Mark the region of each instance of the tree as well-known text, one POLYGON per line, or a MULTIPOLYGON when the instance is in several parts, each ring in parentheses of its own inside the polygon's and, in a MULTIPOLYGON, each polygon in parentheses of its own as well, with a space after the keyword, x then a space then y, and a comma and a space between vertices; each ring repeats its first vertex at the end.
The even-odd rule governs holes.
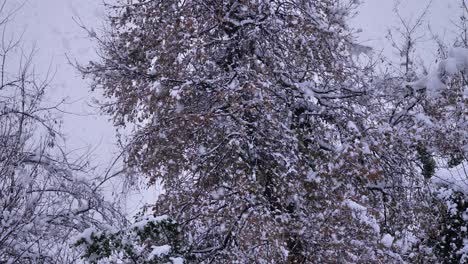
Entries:
POLYGON ((367 70, 357 67, 352 58, 366 48, 355 44, 345 20, 355 6, 355 2, 319 1, 279 1, 168 1, 130 2, 111 7, 115 12, 110 17, 110 33, 103 38, 98 38, 101 49, 101 60, 81 69, 84 74, 94 79, 93 88, 102 87, 108 100, 103 109, 113 116, 116 125, 123 128, 131 124, 133 132, 128 142, 126 163, 148 175, 153 181, 162 180, 166 192, 155 206, 156 214, 167 214, 181 225, 182 232, 191 246, 190 253, 207 262, 253 261, 258 262, 287 261, 294 263, 342 258, 350 260, 368 260, 376 256, 383 259, 388 258, 380 249, 379 214, 359 204, 368 204, 366 184, 381 177, 381 172, 374 163, 373 144, 366 135, 366 131, 376 124, 369 120, 371 104, 367 70), (358 221, 349 221, 349 216, 355 216, 358 221))
MULTIPOLYGON (((419 200, 423 209, 416 221, 402 221, 407 224, 419 225, 419 231, 425 235, 419 236, 418 249, 424 248, 423 252, 414 248, 419 254, 417 258, 412 260, 418 262, 436 261, 446 263, 458 263, 464 261, 463 240, 467 237, 460 227, 464 225, 460 220, 464 210, 464 188, 459 186, 457 181, 461 181, 462 185, 468 175, 463 170, 466 163, 467 129, 467 106, 468 102, 464 94, 466 89, 467 49, 460 47, 465 34, 461 34, 455 42, 455 47, 449 48, 436 37, 439 48, 439 56, 436 60, 437 64, 432 71, 421 71, 419 65, 415 64, 411 54, 415 49, 416 35, 426 9, 413 25, 401 18, 404 30, 402 34, 403 44, 398 48, 402 55, 401 63, 403 70, 393 74, 392 78, 386 78, 386 83, 390 91, 386 94, 391 98, 389 106, 392 125, 399 130, 399 138, 405 140, 407 146, 416 149, 415 157, 418 161, 413 171, 421 173, 426 179, 424 185, 430 188, 424 188, 428 195, 419 200), (451 178, 442 174, 452 174, 451 178), (420 219, 432 219, 426 221, 420 219)), ((464 28, 462 19, 460 29, 464 28)), ((408 159, 412 156, 406 155, 404 159, 408 159)))
POLYGON ((27 54, 22 47, 21 38, 9 37, 7 26, 14 13, 7 10, 7 1, 2 1, 0 5, 2 36, 0 47, 0 217, 0 263, 75 263, 81 252, 71 248, 70 238, 90 227, 101 228, 110 224, 117 226, 124 220, 112 203, 106 201, 101 188, 107 178, 94 179, 87 168, 87 162, 84 158, 74 161, 60 147, 59 119, 55 116, 61 105, 48 106, 42 102, 49 86, 50 78, 39 79, 33 65, 34 50, 27 54))
POLYGON ((429 95, 425 107, 432 124, 430 133, 434 156, 440 169, 441 180, 437 183, 438 187, 436 193, 441 203, 437 232, 432 236, 430 241, 434 244, 436 254, 441 262, 448 263, 468 263, 468 237, 466 231, 468 210, 466 205, 468 190, 466 182, 468 175, 466 168, 468 161, 468 121, 467 66, 468 53, 466 16, 468 9, 466 1, 462 0, 460 4, 461 15, 456 27, 458 33, 452 47, 448 47, 445 43, 438 41, 439 47, 439 64, 435 71, 418 83, 420 87, 427 89, 429 95))
MULTIPOLYGON (((107 99, 102 109, 112 116, 125 141, 126 165, 148 176, 153 184, 162 182, 165 192, 153 207, 156 215, 168 215, 178 226, 185 245, 183 253, 203 263, 277 263, 325 263, 340 260, 353 263, 373 262, 396 263, 415 259, 412 246, 428 237, 426 231, 434 224, 430 208, 434 203, 425 178, 433 173, 432 150, 421 143, 433 142, 429 125, 424 123, 430 112, 426 106, 431 103, 426 83, 408 68, 404 76, 394 74, 382 75, 373 70, 374 62, 361 63, 362 56, 369 48, 354 43, 354 34, 346 23, 358 1, 256 0, 122 1, 110 7, 109 30, 103 37, 95 36, 100 46, 101 59, 79 68, 85 76, 93 79, 93 89, 101 89, 107 99)), ((429 258, 434 256, 421 249, 418 253, 429 258)), ((449 124, 447 119, 439 124, 449 124)))

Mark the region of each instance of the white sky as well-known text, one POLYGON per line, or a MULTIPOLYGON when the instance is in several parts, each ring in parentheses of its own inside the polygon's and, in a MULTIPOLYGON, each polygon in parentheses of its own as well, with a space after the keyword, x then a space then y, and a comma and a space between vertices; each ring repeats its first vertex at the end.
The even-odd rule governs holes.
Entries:
MULTIPOLYGON (((87 38, 87 34, 81 29, 73 19, 81 18, 85 23, 94 27, 99 27, 104 15, 101 1, 97 0, 26 0, 24 7, 16 14, 15 19, 11 27, 17 32, 24 31, 24 42, 29 46, 35 45, 38 50, 35 60, 36 69, 40 72, 45 72, 50 64, 55 73, 49 94, 50 100, 55 102, 65 97, 70 104, 61 107, 67 111, 88 116, 64 115, 64 124, 63 131, 66 136, 68 148, 71 149, 87 147, 96 148, 95 153, 96 162, 101 163, 106 162, 109 154, 113 152, 114 130, 108 121, 107 117, 99 116, 96 109, 89 106, 92 97, 98 95, 90 93, 89 87, 79 74, 68 62, 66 56, 81 62, 86 62, 95 57, 94 44, 87 38)), ((7 0, 7 1, 20 3, 25 0, 7 0)))
MULTIPOLYGON (((89 27, 100 28, 104 17, 104 9, 101 0, 27 0, 23 8, 16 16, 12 28, 16 32, 24 32, 24 42, 29 45, 35 44, 38 49, 35 63, 39 72, 45 71, 49 64, 57 71, 50 92, 50 100, 56 101, 66 97, 71 104, 64 106, 65 110, 81 114, 91 114, 85 116, 63 115, 64 122, 63 131, 67 136, 67 144, 69 149, 88 147, 95 149, 93 163, 102 165, 106 165, 113 156, 116 149, 114 145, 115 139, 114 129, 104 116, 98 115, 96 110, 88 105, 92 98, 99 94, 91 94, 89 87, 73 67, 68 64, 65 54, 72 58, 84 63, 95 57, 93 43, 87 38, 87 34, 74 22, 73 18, 81 18, 89 27)), ((395 4, 393 0, 368 0, 363 2, 357 17, 352 20, 352 25, 363 30, 359 38, 360 43, 373 47, 377 50, 383 50, 383 54, 391 57, 392 51, 385 37, 387 30, 398 25, 398 20, 392 11, 395 4)), ((453 27, 450 21, 457 19, 459 0, 434 0, 427 18, 435 32, 451 41, 453 27)), ((414 20, 427 4, 429 0, 401 0, 399 5, 402 15, 405 19, 414 20)), ((433 46, 427 43, 422 45, 421 54, 427 59, 435 53, 433 46)), ((18 0, 6 0, 13 4, 23 2, 18 0)), ((431 36, 426 34, 426 40, 431 36)))
POLYGON ((363 31, 360 35, 361 44, 367 45, 373 47, 378 53, 381 49, 386 57, 393 57, 396 55, 389 42, 385 37, 389 29, 394 30, 401 27, 400 21, 394 11, 395 6, 397 6, 401 17, 410 24, 414 24, 429 3, 431 3, 430 7, 418 34, 421 38, 422 43, 418 43, 418 53, 427 65, 432 63, 437 51, 434 43, 431 39, 431 34, 429 28, 443 40, 450 44, 453 41, 455 28, 453 23, 457 21, 461 13, 460 4, 460 0, 365 0, 361 0, 362 4, 359 10, 359 14, 352 20, 352 24, 357 28, 361 28, 363 31))

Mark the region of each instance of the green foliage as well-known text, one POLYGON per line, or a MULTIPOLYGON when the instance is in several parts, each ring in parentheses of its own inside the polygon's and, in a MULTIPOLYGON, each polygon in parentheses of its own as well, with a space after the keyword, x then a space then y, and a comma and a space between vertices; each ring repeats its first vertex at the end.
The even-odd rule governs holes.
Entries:
POLYGON ((435 250, 437 257, 444 263, 467 263, 466 253, 463 250, 468 237, 467 226, 468 200, 466 195, 460 192, 453 192, 447 200, 447 203, 442 221, 440 227, 440 232, 438 235, 435 250))
POLYGON ((117 260, 127 263, 157 264, 160 263, 182 263, 181 242, 179 239, 179 234, 178 225, 174 222, 164 217, 153 217, 140 221, 126 229, 115 231, 96 232, 92 231, 88 236, 83 236, 74 245, 84 247, 83 259, 92 263, 97 263, 107 260, 111 262, 117 260))
POLYGON ((428 152, 427 148, 422 145, 418 145, 417 151, 419 156, 419 161, 421 162, 422 166, 422 175, 427 179, 431 178, 435 173, 436 164, 434 159, 430 153, 428 152))
POLYGON ((456 153, 452 154, 447 164, 449 168, 453 168, 458 166, 458 165, 462 164, 465 159, 463 155, 464 154, 459 153, 456 153))

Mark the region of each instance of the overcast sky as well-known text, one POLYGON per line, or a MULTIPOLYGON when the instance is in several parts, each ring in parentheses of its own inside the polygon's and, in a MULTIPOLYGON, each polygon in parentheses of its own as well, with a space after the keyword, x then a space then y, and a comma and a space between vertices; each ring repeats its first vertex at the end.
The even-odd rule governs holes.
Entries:
MULTIPOLYGON (((88 106, 92 97, 99 95, 90 93, 88 86, 78 73, 68 63, 65 55, 82 62, 86 62, 94 57, 94 44, 87 38, 87 34, 79 27, 74 20, 79 18, 91 28, 101 28, 103 23, 104 9, 101 1, 97 0, 28 0, 23 8, 16 16, 13 27, 16 31, 25 30, 25 43, 35 43, 38 51, 35 63, 43 71, 49 63, 56 72, 51 91, 51 98, 56 101, 66 96, 72 104, 66 106, 67 110, 81 114, 94 113, 90 116, 65 116, 64 132, 67 136, 69 147, 100 146, 96 152, 97 156, 106 156, 113 151, 112 147, 114 139, 112 126, 107 122, 107 118, 96 115, 96 109, 88 106)), ((359 39, 362 44, 371 46, 377 50, 384 50, 384 54, 391 55, 392 51, 385 37, 387 30, 398 25, 398 20, 393 11, 395 4, 394 0, 368 0, 363 2, 358 15, 352 21, 352 25, 363 30, 359 39)), ((450 36, 450 20, 455 19, 459 0, 434 0, 427 19, 436 32, 442 35, 450 36)), ((399 6, 404 18, 413 21, 422 11, 427 4, 428 0, 401 0, 399 6)), ((427 54, 434 54, 433 50, 426 49, 427 54)), ((427 38, 431 35, 427 34, 427 38)))
MULTIPOLYGON (((54 102, 66 97, 71 104, 63 105, 63 109, 80 115, 64 115, 64 124, 63 131, 67 139, 67 144, 70 149, 86 147, 98 148, 95 155, 99 163, 105 162, 113 150, 114 135, 112 126, 106 121, 107 117, 98 116, 95 108, 89 106, 93 95, 90 91, 89 87, 74 68, 69 65, 67 58, 75 59, 81 62, 86 62, 95 57, 94 44, 89 39, 86 34, 73 19, 80 19, 92 27, 100 27, 104 16, 102 3, 98 0, 27 0, 24 6, 16 15, 12 27, 17 32, 24 31, 24 43, 28 46, 35 45, 38 51, 35 60, 36 69, 44 73, 49 65, 55 73, 49 94, 49 99, 54 102)), ((17 4, 24 1, 16 0, 17 4)))
MULTIPOLYGON (((109 162, 116 150, 114 144, 115 140, 114 131, 111 123, 107 121, 108 117, 100 116, 95 108, 88 106, 93 96, 100 96, 90 92, 89 87, 73 67, 68 64, 66 56, 84 63, 95 57, 94 46, 85 33, 76 23, 73 19, 80 19, 89 27, 98 29, 102 27, 104 15, 104 9, 101 1, 97 0, 27 0, 22 10, 18 12, 11 27, 16 32, 24 32, 24 42, 29 45, 35 44, 38 50, 35 63, 39 72, 45 72, 49 64, 55 72, 49 96, 49 101, 56 101, 66 97, 69 104, 63 107, 66 110, 80 115, 63 115, 64 122, 63 131, 67 138, 67 144, 69 149, 89 147, 94 149, 94 163, 104 165, 109 162)), ((398 26, 398 20, 394 13, 395 0, 368 0, 363 2, 358 14, 352 21, 352 26, 363 29, 359 39, 362 44, 370 46, 388 56, 393 55, 389 43, 385 38, 388 29, 398 26)), ((427 16, 427 21, 436 33, 441 34, 448 42, 452 37, 452 29, 451 20, 457 20, 459 0, 434 0, 427 16)), ((399 6, 403 18, 411 22, 419 15, 428 3, 428 0, 401 0, 399 6)), ((420 53, 428 59, 436 52, 431 44, 425 44, 420 53)), ((9 0, 11 4, 22 2, 17 0, 9 0)), ((425 38, 429 39, 430 35, 426 33, 425 38)))

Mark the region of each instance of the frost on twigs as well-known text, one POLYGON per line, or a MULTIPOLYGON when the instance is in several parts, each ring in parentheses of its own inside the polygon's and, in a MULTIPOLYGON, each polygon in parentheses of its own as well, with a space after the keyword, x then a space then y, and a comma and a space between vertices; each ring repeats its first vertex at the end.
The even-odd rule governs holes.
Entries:
MULTIPOLYGON (((468 68, 468 48, 453 47, 449 50, 448 54, 448 58, 441 61, 436 69, 431 72, 426 76, 416 81, 406 84, 412 87, 416 90, 421 90, 425 89, 429 97, 435 98, 439 97, 442 92, 446 89, 450 89, 450 85, 453 78, 455 78, 460 74, 465 75, 468 68)), ((466 91, 461 91, 464 93, 466 91)))
POLYGON ((77 250, 71 247, 70 237, 88 228, 100 228, 105 225, 111 224, 119 227, 123 219, 114 205, 105 199, 99 187, 103 182, 92 175, 86 155, 74 159, 62 145, 63 139, 59 129, 61 122, 57 115, 62 112, 63 101, 55 104, 46 100, 50 86, 52 73, 42 72, 42 76, 34 67, 34 58, 35 50, 25 50, 18 35, 9 35, 8 24, 14 13, 8 13, 8 1, 0 1, 0 28, 3 32, 0 43, 0 130, 0 263, 74 263, 79 254, 77 250))

